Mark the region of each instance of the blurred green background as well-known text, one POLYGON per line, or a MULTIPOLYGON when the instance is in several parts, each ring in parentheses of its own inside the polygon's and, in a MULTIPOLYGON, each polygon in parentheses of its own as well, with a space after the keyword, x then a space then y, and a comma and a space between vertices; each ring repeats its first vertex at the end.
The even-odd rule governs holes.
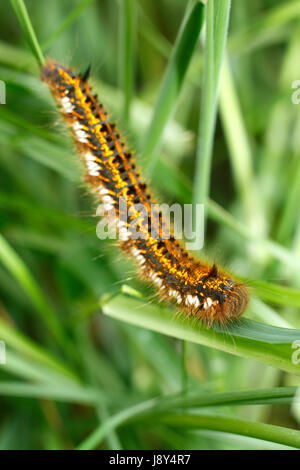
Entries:
MULTIPOLYGON (((198 344, 187 343, 183 368, 180 340, 112 319, 102 314, 101 307, 125 285, 143 295, 142 304, 157 305, 153 290, 138 278, 134 265, 120 254, 114 243, 96 238, 95 203, 82 182, 81 169, 69 135, 60 119, 49 92, 39 79, 39 69, 9 1, 0 3, 0 79, 6 83, 6 104, 0 106, 0 294, 0 336, 7 344, 6 366, 0 366, 0 449, 62 449, 75 447, 100 426, 112 426, 110 419, 122 410, 135 414, 134 404, 156 397, 179 393, 184 382, 190 392, 202 395, 251 389, 296 386, 300 383, 298 376, 255 361, 255 353, 247 359, 198 344)), ((205 256, 224 265, 253 286, 253 299, 246 314, 247 318, 278 327, 299 328, 300 204, 300 107, 291 103, 292 82, 300 77, 300 2, 277 0, 233 0, 231 7, 227 51, 219 87, 220 99, 213 145, 205 256), (274 286, 291 288, 283 293, 274 286)), ((166 68, 187 9, 194 3, 178 0, 99 0, 89 1, 27 0, 26 5, 39 42, 45 55, 84 71, 90 63, 93 87, 120 127, 140 166, 145 167, 142 156, 149 141, 149 127, 157 102, 166 68)), ((152 153, 158 161, 147 179, 160 202, 190 204, 198 191, 193 183, 202 142, 198 138, 206 123, 209 84, 204 77, 204 34, 202 30, 181 88, 177 93, 171 115, 152 153)), ((206 430, 157 421, 154 413, 152 418, 131 421, 120 417, 120 427, 99 437, 91 447, 135 449, 200 449, 281 448, 280 440, 262 440, 214 429, 206 430)), ((209 408, 208 414, 298 429, 300 416, 299 405, 291 405, 291 398, 277 402, 267 397, 266 403, 238 406, 234 403, 209 408)))

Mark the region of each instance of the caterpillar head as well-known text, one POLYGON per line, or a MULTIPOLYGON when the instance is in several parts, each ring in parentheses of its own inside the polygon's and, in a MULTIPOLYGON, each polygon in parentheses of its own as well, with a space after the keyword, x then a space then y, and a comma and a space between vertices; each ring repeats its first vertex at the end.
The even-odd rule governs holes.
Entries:
POLYGON ((201 306, 196 315, 204 321, 209 326, 214 323, 225 324, 239 318, 244 311, 248 303, 248 293, 246 287, 242 284, 235 281, 224 273, 220 273, 214 265, 208 273, 207 275, 203 276, 199 279, 198 290, 198 298, 202 299, 201 306))

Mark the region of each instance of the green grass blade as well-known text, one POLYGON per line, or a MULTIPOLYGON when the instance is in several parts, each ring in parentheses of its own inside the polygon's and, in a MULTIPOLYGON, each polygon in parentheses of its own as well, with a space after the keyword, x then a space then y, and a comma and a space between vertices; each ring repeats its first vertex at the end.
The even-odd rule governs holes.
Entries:
POLYGON ((284 402, 291 403, 295 396, 296 392, 296 387, 287 387, 283 388, 241 391, 234 391, 226 393, 207 394, 197 394, 181 396, 169 396, 158 398, 143 402, 121 411, 108 419, 103 423, 77 447, 82 450, 95 449, 107 435, 110 432, 120 426, 125 424, 143 420, 150 419, 155 422, 160 415, 167 411, 191 408, 209 407, 211 406, 246 405, 265 404, 279 402, 284 402))
POLYGON ((66 378, 78 381, 77 375, 48 351, 46 351, 41 347, 36 344, 30 339, 14 328, 2 319, 0 317, 0 338, 9 346, 18 352, 23 357, 27 357, 36 363, 44 365, 55 372, 60 374, 66 378))
POLYGON ((72 388, 66 388, 65 385, 55 384, 31 384, 19 382, 12 382, 0 381, 0 396, 26 397, 29 398, 44 399, 88 405, 94 405, 100 399, 98 391, 89 387, 80 387, 74 384, 72 388))
POLYGON ((254 243, 262 249, 264 249, 267 254, 280 261, 284 267, 284 265, 289 267, 294 273, 300 273, 300 267, 298 261, 289 250, 277 243, 269 239, 258 237, 254 234, 243 224, 213 200, 209 199, 208 202, 208 214, 211 219, 227 227, 244 239, 254 243))
POLYGON ((39 362, 34 361, 30 358, 26 356, 22 356, 19 354, 12 351, 8 348, 6 352, 6 363, 4 367, 5 372, 14 375, 14 376, 27 381, 35 383, 54 384, 63 386, 66 390, 73 387, 76 383, 68 377, 59 373, 51 368, 44 365, 39 362))
POLYGON ((104 313, 113 318, 184 340, 193 342, 224 351, 243 357, 251 358, 279 369, 299 374, 300 372, 299 365, 293 363, 292 358, 294 341, 298 340, 300 336, 300 331, 269 326, 249 320, 243 319, 233 326, 227 326, 225 331, 221 326, 208 329, 199 322, 185 317, 175 319, 175 311, 170 308, 148 305, 143 301, 125 296, 117 296, 102 307, 104 313))
POLYGON ((61 345, 65 345, 65 336, 63 332, 61 324, 56 315, 52 310, 35 280, 25 264, 0 233, 0 259, 2 262, 21 286, 30 299, 51 333, 61 345))
POLYGON ((10 0, 12 7, 14 10, 19 22, 23 32, 32 51, 37 60, 39 66, 43 66, 45 60, 38 41, 36 36, 32 25, 25 5, 23 0, 10 0))
POLYGON ((252 295, 250 301, 249 310, 251 313, 251 319, 261 322, 266 323, 273 326, 292 329, 295 326, 289 322, 272 308, 261 300, 252 295))
POLYGON ((124 99, 122 116, 124 121, 129 128, 130 124, 130 110, 133 93, 133 54, 135 11, 135 6, 133 0, 121 0, 120 5, 120 57, 119 61, 120 63, 119 67, 120 87, 123 91, 123 95, 124 99))
POLYGON ((193 189, 193 200, 194 206, 197 204, 206 204, 209 193, 213 140, 215 125, 217 106, 218 89, 222 62, 227 36, 230 6, 230 0, 212 0, 207 3, 206 12, 206 38, 204 76, 204 80, 202 92, 202 101, 199 126, 199 135, 196 159, 196 165, 193 189))
POLYGON ((252 161, 252 154, 249 139, 247 134, 240 107, 229 64, 228 58, 226 56, 223 66, 220 87, 220 113, 229 150, 229 154, 231 161, 236 185, 243 208, 244 220, 248 222, 252 226, 251 221, 255 220, 255 226, 257 229, 257 215, 255 209, 260 207, 256 200, 256 193, 254 185, 254 179, 252 161))
MULTIPOLYGON (((278 224, 278 229, 276 234, 276 238, 279 242, 283 244, 288 245, 291 237, 295 229, 295 220, 298 216, 300 195, 300 159, 298 156, 296 163, 293 167, 294 172, 291 172, 290 182, 289 189, 287 192, 285 204, 278 224)), ((300 118, 298 128, 300 129, 300 118)))
POLYGON ((248 284, 252 287, 254 293, 262 299, 271 303, 279 305, 287 305, 295 307, 300 307, 300 291, 295 289, 275 284, 260 280, 248 280, 248 284))
POLYGON ((189 7, 182 24, 175 44, 169 61, 161 87, 150 125, 146 135, 143 147, 143 156, 148 175, 152 173, 158 159, 158 149, 165 126, 173 111, 179 95, 186 73, 189 64, 201 30, 203 19, 204 5, 197 0, 193 4, 191 8, 189 7))
POLYGON ((94 0, 82 0, 70 13, 64 20, 63 22, 41 45, 43 50, 47 49, 49 45, 63 33, 78 17, 94 0))
POLYGON ((276 39, 279 35, 280 29, 293 20, 300 17, 300 5, 298 1, 292 0, 275 6, 275 7, 263 12, 256 18, 247 22, 247 25, 239 31, 235 32, 232 36, 229 43, 229 48, 230 52, 235 53, 242 51, 245 53, 257 47, 269 43, 272 38, 276 39))
POLYGON ((35 60, 30 51, 26 51, 11 44, 9 44, 3 41, 0 41, 0 52, 1 64, 4 64, 9 67, 13 66, 16 70, 17 66, 19 70, 26 70, 29 72, 35 73, 36 69, 36 64, 35 60))
POLYGON ((141 26, 140 30, 140 34, 159 52, 162 56, 168 59, 171 53, 172 48, 170 42, 163 35, 153 24, 145 12, 141 4, 139 2, 137 5, 139 20, 141 26))
POLYGON ((141 403, 130 408, 128 408, 113 416, 107 420, 102 424, 93 432, 83 442, 78 445, 77 450, 84 450, 95 449, 109 433, 121 425, 133 419, 137 416, 140 416, 147 413, 148 411, 152 409, 154 404, 156 404, 156 400, 150 400, 150 401, 141 403))
POLYGON ((181 429, 203 429, 224 432, 246 436, 282 444, 299 449, 300 447, 300 431, 279 426, 239 419, 222 416, 201 415, 183 414, 173 413, 175 414, 169 414, 161 418, 160 421, 168 425, 178 427, 181 429))
POLYGON ((190 393, 184 396, 180 395, 172 397, 162 397, 159 402, 156 408, 162 410, 166 408, 177 410, 181 409, 205 407, 250 405, 282 403, 287 403, 291 404, 295 399, 297 392, 297 387, 277 387, 273 388, 244 390, 233 390, 229 392, 209 393, 190 393))

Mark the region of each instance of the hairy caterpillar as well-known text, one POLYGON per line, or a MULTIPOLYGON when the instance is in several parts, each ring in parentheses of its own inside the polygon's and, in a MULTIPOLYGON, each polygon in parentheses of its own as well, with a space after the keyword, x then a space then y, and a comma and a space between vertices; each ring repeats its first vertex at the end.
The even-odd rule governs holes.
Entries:
POLYGON ((87 73, 83 76, 76 74, 74 70, 49 60, 42 69, 41 78, 49 87, 60 107, 64 117, 70 128, 86 169, 86 181, 103 202, 106 215, 113 209, 117 217, 121 248, 138 262, 142 275, 154 283, 163 297, 175 301, 179 307, 189 315, 202 320, 208 327, 215 322, 224 324, 237 318, 243 313, 248 301, 248 294, 244 285, 237 282, 221 271, 214 265, 210 266, 191 257, 174 237, 166 238, 166 229, 160 213, 154 214, 150 211, 151 205, 151 196, 146 186, 141 180, 132 161, 132 155, 127 151, 116 130, 115 125, 107 120, 107 116, 96 96, 92 95, 90 87, 87 82, 87 73), (129 209, 126 217, 122 219, 122 210, 117 206, 121 197, 129 209), (144 237, 134 238, 132 232, 133 221, 144 237), (146 208, 146 215, 142 216, 136 208, 137 204, 146 208), (149 230, 149 221, 156 229, 156 238, 149 230))

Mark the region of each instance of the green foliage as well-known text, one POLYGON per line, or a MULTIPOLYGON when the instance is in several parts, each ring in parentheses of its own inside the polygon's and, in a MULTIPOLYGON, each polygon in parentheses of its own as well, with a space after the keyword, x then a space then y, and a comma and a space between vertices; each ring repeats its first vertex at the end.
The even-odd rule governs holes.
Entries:
POLYGON ((300 2, 283 0, 250 2, 230 1, 208 0, 206 9, 201 1, 105 0, 31 1, 11 0, 10 5, 1 3, 0 79, 6 83, 6 105, 0 106, 0 211, 0 339, 6 343, 6 365, 0 365, 0 448, 76 448, 145 449, 155 446, 164 449, 300 448, 299 426, 299 370, 297 350, 300 338, 300 265, 299 180, 300 170, 299 110, 291 101, 292 82, 298 78, 300 2), (207 228, 205 256, 228 267, 249 286, 251 301, 244 318, 236 325, 208 330, 197 322, 176 314, 174 307, 161 305, 133 270, 133 264, 120 255, 112 242, 96 239, 95 205, 82 181, 82 169, 50 95, 39 79, 39 68, 46 55, 84 70, 91 62, 93 87, 124 131, 132 148, 137 150, 137 162, 151 177, 151 184, 161 201, 186 203, 206 201, 207 228))

